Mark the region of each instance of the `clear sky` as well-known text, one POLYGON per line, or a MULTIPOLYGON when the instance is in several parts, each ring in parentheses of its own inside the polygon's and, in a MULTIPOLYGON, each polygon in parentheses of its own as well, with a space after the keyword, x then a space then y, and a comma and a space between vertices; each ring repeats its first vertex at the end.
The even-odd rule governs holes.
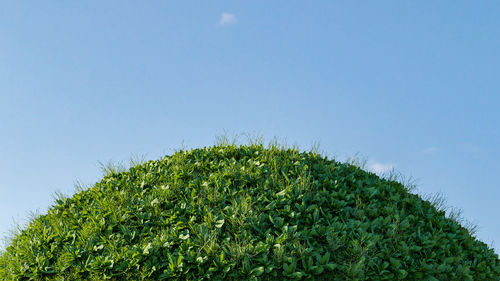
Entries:
POLYGON ((442 193, 450 205, 462 210, 464 218, 478 225, 477 237, 500 252, 500 160, 500 1, 274 1, 3 1, 0 10, 0 234, 5 234, 15 221, 24 223, 30 212, 45 212, 56 190, 71 195, 76 181, 92 186, 101 176, 98 161, 128 161, 132 155, 145 155, 147 159, 156 159, 181 147, 192 148, 212 145, 220 134, 260 133, 268 140, 276 136, 307 150, 317 141, 327 155, 344 159, 357 153, 368 161, 367 167, 379 173, 391 168, 417 180, 419 194, 442 193))

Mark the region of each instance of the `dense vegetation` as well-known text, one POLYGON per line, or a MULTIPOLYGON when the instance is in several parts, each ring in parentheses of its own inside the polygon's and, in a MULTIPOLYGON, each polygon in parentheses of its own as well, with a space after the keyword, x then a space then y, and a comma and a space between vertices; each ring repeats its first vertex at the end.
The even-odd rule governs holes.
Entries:
POLYGON ((492 249, 476 239, 455 220, 446 217, 444 211, 435 208, 432 204, 409 192, 401 183, 380 178, 353 165, 339 163, 314 153, 275 147, 265 148, 261 145, 218 145, 213 147, 179 152, 156 161, 151 161, 132 167, 128 171, 108 173, 98 184, 69 198, 59 198, 46 214, 36 218, 14 237, 0 257, 0 280, 295 280, 500 280, 500 261, 492 249))

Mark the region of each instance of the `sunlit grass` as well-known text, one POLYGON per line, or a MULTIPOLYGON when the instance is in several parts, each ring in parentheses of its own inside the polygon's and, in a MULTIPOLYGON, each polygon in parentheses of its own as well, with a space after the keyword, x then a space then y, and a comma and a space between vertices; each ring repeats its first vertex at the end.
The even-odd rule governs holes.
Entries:
POLYGON ((28 225, 14 229, 7 243, 8 247, 0 256, 0 280, 293 280, 497 280, 500 275, 500 261, 492 249, 474 237, 474 227, 463 225, 458 212, 449 211, 442 196, 422 198, 414 193, 415 182, 394 172, 380 177, 362 169, 365 162, 354 158, 343 164, 323 156, 316 142, 309 151, 300 151, 296 145, 290 148, 283 144, 284 140, 275 139, 265 145, 262 136, 247 135, 246 143, 239 143, 238 136, 218 138, 215 146, 198 149, 181 149, 156 161, 146 161, 144 157, 135 157, 128 166, 109 162, 101 165, 104 179, 92 186, 77 185, 75 194, 69 197, 61 193, 54 194, 54 204, 46 214, 33 214, 28 225))

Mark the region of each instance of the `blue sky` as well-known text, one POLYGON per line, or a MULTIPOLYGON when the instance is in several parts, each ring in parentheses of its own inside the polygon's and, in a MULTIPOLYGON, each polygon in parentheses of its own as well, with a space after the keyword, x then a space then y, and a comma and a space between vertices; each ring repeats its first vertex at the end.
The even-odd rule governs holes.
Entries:
POLYGON ((4 234, 17 222, 24 223, 30 212, 45 212, 56 190, 71 195, 76 181, 92 186, 101 176, 98 161, 127 161, 134 155, 145 155, 147 159, 156 159, 181 147, 192 148, 213 145, 217 136, 223 134, 257 133, 269 140, 275 136, 306 149, 318 141, 324 153, 342 160, 357 153, 368 162, 366 168, 380 172, 391 168, 417 180, 419 194, 442 193, 450 205, 462 210, 464 218, 478 225, 477 237, 500 252, 500 185, 498 179, 500 172, 500 35, 500 4, 496 1, 315 1, 311 4, 300 1, 178 1, 76 1, 56 2, 3 1, 0 10, 0 233, 4 234))

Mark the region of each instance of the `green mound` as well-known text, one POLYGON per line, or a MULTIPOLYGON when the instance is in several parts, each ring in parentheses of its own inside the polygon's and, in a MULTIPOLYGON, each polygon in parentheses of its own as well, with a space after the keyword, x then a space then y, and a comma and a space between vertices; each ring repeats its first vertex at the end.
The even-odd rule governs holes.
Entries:
POLYGON ((493 250, 475 238, 455 220, 448 218, 430 203, 411 193, 400 183, 380 178, 355 166, 329 160, 313 152, 303 153, 296 150, 256 145, 244 146, 221 145, 213 147, 179 152, 156 161, 152 161, 130 168, 127 172, 110 173, 94 186, 71 197, 58 199, 46 214, 35 218, 27 228, 14 237, 0 257, 0 280, 310 280, 500 280, 500 260, 493 250))

